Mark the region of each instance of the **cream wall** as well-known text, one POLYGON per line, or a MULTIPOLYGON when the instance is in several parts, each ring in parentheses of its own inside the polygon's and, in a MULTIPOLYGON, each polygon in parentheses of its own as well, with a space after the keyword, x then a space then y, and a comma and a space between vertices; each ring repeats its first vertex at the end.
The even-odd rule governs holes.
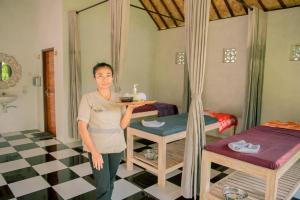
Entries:
POLYGON ((247 16, 243 16, 241 17, 236 17, 228 19, 214 21, 210 22, 209 27, 207 55, 204 90, 204 108, 212 111, 230 113, 236 115, 239 119, 239 124, 243 124, 241 120, 245 99, 246 78, 247 72, 247 16), (227 64, 223 63, 223 48, 236 48, 237 52, 237 59, 235 63, 227 64))
MULTIPOLYGON (((154 70, 155 62, 154 58, 157 52, 157 46, 156 37, 157 29, 151 18, 149 16, 145 11, 141 10, 131 7, 130 10, 129 33, 128 38, 128 47, 125 58, 125 64, 124 69, 122 73, 122 77, 121 82, 123 92, 132 92, 133 88, 133 84, 138 83, 138 90, 147 94, 148 99, 153 99, 154 88, 154 84, 153 80, 154 76, 154 70)), ((132 4, 137 5, 141 7, 139 1, 131 1, 132 4)))
POLYGON ((185 38, 184 27, 179 27, 181 28, 177 28, 166 30, 156 32, 156 49, 154 69, 154 99, 163 102, 167 103, 176 104, 180 111, 182 106, 183 91, 184 65, 175 64, 175 58, 176 52, 185 52, 185 38))
MULTIPOLYGON (((134 83, 139 83, 138 89, 144 92, 151 98, 153 91, 151 73, 154 63, 153 59, 155 52, 155 36, 156 30, 155 26, 146 12, 130 7, 129 35, 128 42, 128 46, 125 58, 125 65, 122 70, 121 81, 122 92, 131 92, 134 83)), ((103 62, 111 63, 110 36, 110 21, 109 4, 105 3, 79 14, 80 32, 80 36, 82 67, 82 89, 83 93, 94 91, 96 87, 94 81, 92 74, 92 67, 98 62, 103 62)), ((134 5, 140 5, 138 1, 133 1, 134 5)), ((92 5, 90 3, 85 5, 92 5)))
MULTIPOLYGON (((203 95, 205 108, 216 111, 232 113, 240 117, 242 116, 243 104, 245 95, 246 65, 247 54, 246 52, 247 30, 247 16, 221 20, 211 21, 209 25, 207 60, 205 82, 203 95), (237 62, 233 64, 225 64, 222 62, 223 56, 223 48, 236 48, 238 52, 237 62)), ((176 104, 181 111, 183 93, 183 78, 184 70, 183 65, 175 65, 175 56, 176 52, 184 52, 185 38, 184 27, 180 28, 172 29, 157 32, 156 36, 157 40, 156 44, 157 48, 155 60, 155 98, 160 101, 176 104)))
POLYGON ((300 77, 299 79, 300 71, 300 62, 293 61, 289 61, 290 51, 291 44, 300 44, 300 7, 270 12, 268 14, 268 23, 267 44, 265 66, 265 72, 263 92, 262 113, 262 123, 270 120, 295 121, 300 122, 300 77))

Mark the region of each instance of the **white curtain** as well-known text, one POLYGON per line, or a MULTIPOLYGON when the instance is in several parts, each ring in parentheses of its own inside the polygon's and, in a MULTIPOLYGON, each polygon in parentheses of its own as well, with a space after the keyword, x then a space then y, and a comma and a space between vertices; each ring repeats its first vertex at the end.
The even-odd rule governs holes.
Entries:
POLYGON ((120 81, 121 73, 124 66, 125 60, 125 50, 127 46, 128 34, 129 18, 130 0, 110 0, 111 22, 111 49, 112 65, 114 69, 114 81, 115 91, 118 92, 121 90, 120 81))
POLYGON ((78 113, 78 108, 81 96, 81 73, 80 66, 81 60, 79 35, 78 18, 76 11, 69 11, 68 15, 69 31, 69 71, 70 75, 69 88, 70 95, 69 96, 69 112, 70 118, 69 125, 70 129, 69 136, 76 139, 79 139, 79 135, 77 125, 77 121, 76 121, 78 113))
POLYGON ((260 124, 261 116, 262 94, 263 86, 264 68, 266 45, 267 23, 267 13, 259 9, 254 7, 252 11, 249 10, 248 23, 248 50, 249 54, 248 63, 248 84, 246 96, 246 102, 244 111, 243 116, 244 122, 243 129, 246 130, 250 128, 254 127, 260 124))
POLYGON ((202 95, 204 80, 204 75, 206 59, 206 53, 208 29, 209 17, 210 0, 186 0, 184 5, 185 7, 185 20, 187 65, 189 74, 190 86, 192 95, 187 126, 187 135, 185 144, 184 163, 182 179, 182 193, 185 198, 195 198, 200 189, 200 176, 201 172, 200 168, 202 148, 204 148, 206 138, 204 128, 205 128, 203 107, 202 100, 202 95))

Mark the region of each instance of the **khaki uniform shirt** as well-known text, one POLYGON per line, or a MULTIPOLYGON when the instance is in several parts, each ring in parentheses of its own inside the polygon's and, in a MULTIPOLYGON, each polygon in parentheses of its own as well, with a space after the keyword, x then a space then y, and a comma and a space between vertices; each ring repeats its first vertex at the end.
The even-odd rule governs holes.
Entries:
MULTIPOLYGON (((81 100, 79 108, 78 116, 77 120, 81 120, 88 123, 88 131, 97 151, 100 153, 118 153, 123 151, 126 147, 123 129, 120 127, 120 123, 122 115, 125 111, 125 108, 115 103, 117 100, 118 102, 119 95, 115 93, 111 93, 111 100, 106 100, 96 91, 84 95, 81 100)), ((87 146, 83 143, 84 150, 88 151, 87 146)))

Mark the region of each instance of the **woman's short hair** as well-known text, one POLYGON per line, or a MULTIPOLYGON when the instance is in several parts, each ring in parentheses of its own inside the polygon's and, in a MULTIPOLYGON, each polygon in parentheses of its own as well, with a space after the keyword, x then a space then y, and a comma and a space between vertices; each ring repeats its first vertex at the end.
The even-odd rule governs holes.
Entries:
POLYGON ((100 63, 97 63, 93 68, 93 75, 95 78, 96 72, 99 68, 105 68, 105 67, 110 69, 112 73, 113 76, 114 72, 113 69, 111 65, 104 62, 100 63))

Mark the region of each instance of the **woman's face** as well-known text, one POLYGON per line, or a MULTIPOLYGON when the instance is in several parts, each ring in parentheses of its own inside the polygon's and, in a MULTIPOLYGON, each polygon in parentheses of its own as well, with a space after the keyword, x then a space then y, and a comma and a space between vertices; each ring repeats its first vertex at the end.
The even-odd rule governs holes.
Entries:
POLYGON ((113 78, 111 69, 108 67, 102 67, 97 69, 95 74, 95 78, 98 88, 103 89, 109 89, 113 82, 113 78))

